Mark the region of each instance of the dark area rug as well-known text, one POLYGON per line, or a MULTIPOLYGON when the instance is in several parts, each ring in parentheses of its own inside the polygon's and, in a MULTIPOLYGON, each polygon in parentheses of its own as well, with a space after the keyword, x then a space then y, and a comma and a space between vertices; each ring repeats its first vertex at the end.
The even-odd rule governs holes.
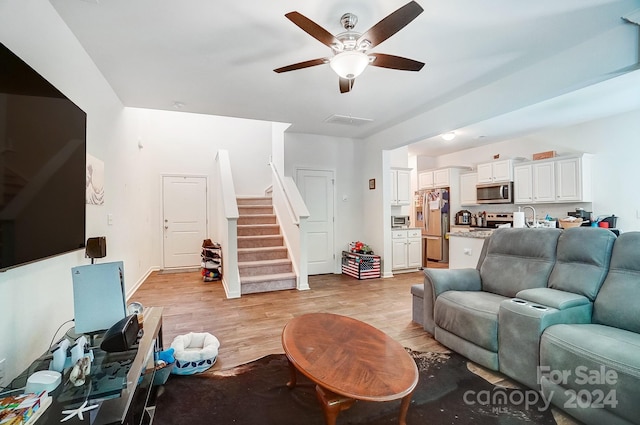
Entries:
MULTIPOLYGON (((233 369, 188 376, 172 375, 159 393, 154 424, 160 425, 256 424, 267 425, 324 425, 324 416, 316 398, 314 384, 298 373, 298 385, 293 390, 286 387, 290 372, 285 355, 279 354, 268 356, 233 369)), ((536 404, 532 404, 536 397, 534 390, 519 390, 495 386, 467 369, 467 359, 457 354, 425 353, 411 352, 421 374, 407 416, 407 425, 471 424, 556 424, 550 409, 545 409, 544 402, 538 395, 536 404)), ((337 425, 377 425, 398 423, 399 401, 381 403, 357 401, 351 408, 339 413, 337 425)))

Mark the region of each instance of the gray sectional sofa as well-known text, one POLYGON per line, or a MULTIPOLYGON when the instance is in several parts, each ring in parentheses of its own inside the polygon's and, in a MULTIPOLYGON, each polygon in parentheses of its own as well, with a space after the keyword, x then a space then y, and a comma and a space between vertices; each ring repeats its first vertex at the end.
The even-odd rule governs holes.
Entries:
POLYGON ((581 227, 569 229, 498 229, 485 242, 477 267, 473 269, 425 269, 424 284, 413 285, 413 319, 444 345, 485 367, 502 373, 540 392, 555 405, 587 424, 640 424, 640 232, 625 233, 617 237, 606 229, 581 227))

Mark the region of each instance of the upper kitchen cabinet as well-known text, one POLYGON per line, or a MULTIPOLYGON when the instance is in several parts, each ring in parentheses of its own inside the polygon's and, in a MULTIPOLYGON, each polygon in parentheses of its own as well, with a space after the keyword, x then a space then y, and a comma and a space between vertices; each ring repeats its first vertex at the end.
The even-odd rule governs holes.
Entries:
POLYGON ((555 202, 555 164, 552 162, 537 162, 520 165, 514 167, 514 173, 515 177, 514 186, 514 203, 532 203, 555 202))
POLYGON ((513 160, 509 159, 501 160, 488 163, 482 163, 477 165, 477 183, 481 184, 497 182, 508 182, 513 181, 513 160))
POLYGON ((477 173, 468 173, 460 175, 460 206, 468 206, 477 205, 477 192, 476 188, 477 182, 477 173))
POLYGON ((392 189, 391 198, 391 204, 401 206, 410 205, 411 197, 411 180, 410 175, 411 169, 405 168, 392 168, 390 173, 391 175, 391 191, 392 189))
MULTIPOLYGON (((455 178, 456 184, 461 169, 460 167, 449 167, 451 168, 446 168, 426 171, 420 172, 418 176, 418 189, 426 189, 451 187, 455 178)), ((461 168, 465 169, 469 168, 461 168)))
POLYGON ((592 202, 591 189, 591 155, 585 155, 536 161, 514 167, 514 203, 541 203, 592 202))
POLYGON ((592 202, 591 177, 591 164, 592 156, 586 154, 579 157, 560 159, 555 163, 556 185, 556 202, 592 202))
POLYGON ((433 188, 434 186, 434 171, 423 171, 425 172, 420 172, 418 175, 418 189, 426 189, 433 188))

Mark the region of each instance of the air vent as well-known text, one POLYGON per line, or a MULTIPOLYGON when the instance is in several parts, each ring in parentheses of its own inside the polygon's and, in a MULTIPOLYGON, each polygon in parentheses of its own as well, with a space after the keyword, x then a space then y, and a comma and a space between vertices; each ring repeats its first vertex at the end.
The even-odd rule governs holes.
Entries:
POLYGON ((324 122, 333 124, 337 124, 353 126, 361 126, 373 122, 373 119, 361 118, 349 116, 341 115, 334 114, 324 120, 324 122))

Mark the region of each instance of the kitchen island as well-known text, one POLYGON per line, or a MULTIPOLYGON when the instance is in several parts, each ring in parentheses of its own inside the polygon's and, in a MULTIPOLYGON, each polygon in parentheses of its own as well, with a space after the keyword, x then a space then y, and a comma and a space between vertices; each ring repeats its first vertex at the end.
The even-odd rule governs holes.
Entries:
POLYGON ((476 268, 484 242, 494 231, 487 228, 487 230, 478 230, 459 232, 452 232, 448 233, 449 243, 449 269, 472 268, 476 268))

